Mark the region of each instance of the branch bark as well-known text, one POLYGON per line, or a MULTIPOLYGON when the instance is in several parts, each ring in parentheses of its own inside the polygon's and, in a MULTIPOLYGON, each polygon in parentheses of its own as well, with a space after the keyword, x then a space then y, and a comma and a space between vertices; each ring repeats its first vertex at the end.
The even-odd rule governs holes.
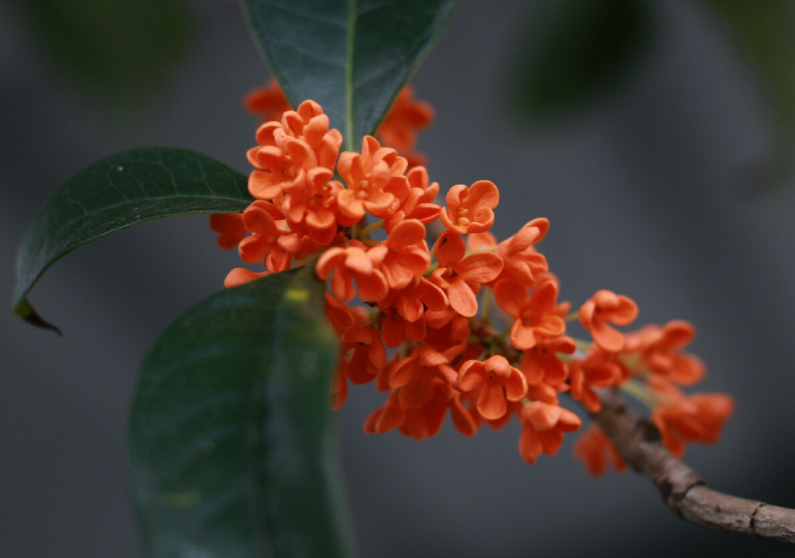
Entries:
POLYGON ((667 505, 683 519, 712 528, 745 534, 759 538, 769 538, 795 544, 795 510, 771 505, 726 494, 709 488, 699 474, 689 466, 673 457, 662 444, 659 432, 651 422, 640 417, 625 405, 617 392, 607 392, 602 395, 602 409, 593 416, 614 444, 625 461, 637 471, 649 478, 658 489, 667 505))

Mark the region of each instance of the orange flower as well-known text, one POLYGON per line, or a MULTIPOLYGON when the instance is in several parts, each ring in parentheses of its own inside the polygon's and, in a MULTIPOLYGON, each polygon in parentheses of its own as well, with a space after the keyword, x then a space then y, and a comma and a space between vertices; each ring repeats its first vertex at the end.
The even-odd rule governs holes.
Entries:
POLYGON ((345 331, 354 327, 366 325, 370 320, 369 316, 364 308, 360 307, 351 308, 336 299, 327 291, 325 291, 326 313, 327 318, 336 332, 341 335, 345 331))
POLYGON ((397 427, 403 434, 419 440, 433 436, 441 429, 447 409, 449 408, 454 426, 464 435, 471 436, 477 432, 477 425, 468 409, 462 405, 457 391, 444 381, 438 378, 433 378, 430 383, 432 393, 427 402, 420 407, 403 408, 399 401, 399 392, 393 391, 385 403, 371 414, 366 420, 364 428, 365 432, 383 434, 397 427))
POLYGON ((602 430, 597 425, 593 424, 584 432, 579 437, 575 443, 573 452, 576 457, 582 461, 589 473, 593 476, 599 476, 603 474, 606 468, 608 458, 618 472, 623 472, 626 468, 626 463, 621 457, 618 451, 602 430))
POLYGON ((622 295, 618 295, 608 290, 600 290, 579 309, 579 321, 591 334, 597 345, 610 352, 620 352, 624 345, 624 337, 622 333, 607 324, 609 323, 624 326, 634 321, 638 313, 638 307, 632 299, 622 295))
POLYGON ((345 368, 345 375, 353 383, 358 385, 367 383, 373 380, 378 372, 385 368, 387 360, 386 350, 381 340, 380 333, 375 327, 359 327, 348 330, 340 336, 343 344, 341 352, 344 356, 341 368, 345 368))
POLYGON ((406 338, 416 341, 422 341, 425 337, 427 329, 426 322, 422 318, 427 310, 443 310, 447 308, 448 302, 443 290, 424 277, 420 277, 407 288, 400 291, 392 291, 386 298, 379 302, 379 306, 384 313, 384 319, 381 325, 382 335, 386 345, 393 348, 401 345, 406 338))
POLYGON ((548 271, 548 265, 544 256, 535 250, 534 245, 543 240, 549 228, 549 221, 544 218, 536 218, 525 224, 516 234, 497 245, 497 252, 505 262, 505 266, 498 280, 509 279, 525 287, 532 286, 537 276, 548 271))
POLYGON ((324 281, 333 273, 331 284, 331 290, 335 297, 343 302, 347 302, 353 299, 357 293, 353 286, 353 279, 357 282, 359 296, 363 301, 376 302, 386 296, 389 291, 388 283, 384 275, 378 268, 383 255, 367 249, 361 242, 351 241, 350 246, 346 248, 338 247, 332 248, 324 252, 317 261, 316 272, 319 278, 324 281))
POLYGON ((494 221, 493 209, 497 207, 499 200, 499 192, 495 184, 489 181, 482 180, 476 182, 468 189, 465 185, 461 184, 451 187, 446 196, 446 201, 449 208, 442 208, 439 216, 443 224, 450 230, 459 234, 476 233, 484 233, 490 229, 494 221))
POLYGON ((321 246, 326 246, 333 242, 338 230, 336 215, 337 208, 336 204, 337 196, 342 188, 339 182, 334 181, 328 182, 329 176, 323 173, 307 173, 305 180, 285 197, 282 206, 290 231, 301 232, 305 231, 311 240, 321 246))
POLYGON ((574 360, 569 363, 570 383, 570 393, 573 398, 580 401, 589 412, 598 412, 601 407, 601 401, 593 388, 604 388, 620 385, 628 379, 629 373, 628 369, 615 358, 615 354, 607 352, 597 347, 586 356, 585 360, 574 360))
POLYGON ((472 317, 476 315, 478 308, 476 295, 481 285, 489 282, 498 276, 503 266, 503 261, 499 256, 489 253, 477 253, 466 256, 466 247, 458 235, 450 231, 445 231, 438 239, 434 249, 439 266, 432 274, 432 281, 445 290, 452 310, 466 317, 472 317))
POLYGON ((523 374, 517 369, 511 366, 506 358, 501 355, 495 355, 482 362, 477 360, 468 360, 460 368, 457 382, 460 389, 467 392, 480 388, 480 393, 477 403, 477 409, 481 416, 488 420, 495 420, 503 417, 508 409, 508 401, 515 402, 521 400, 527 394, 527 383, 523 374))
POLYGON ((527 350, 533 348, 539 339, 556 337, 562 335, 565 331, 565 321, 557 314, 556 304, 558 293, 557 281, 549 275, 542 275, 537 281, 533 288, 532 296, 528 296, 526 288, 510 280, 499 281, 494 288, 495 298, 500 306, 515 319, 511 327, 510 338, 514 347, 520 350, 527 350))
POLYGON ((384 253, 380 268, 392 289, 400 290, 405 288, 428 271, 431 259, 428 247, 425 241, 426 230, 424 225, 419 221, 414 219, 403 220, 391 230, 387 239, 379 246, 373 249, 384 253))
POLYGON ((449 394, 451 390, 450 385, 435 377, 432 381, 432 396, 422 407, 405 409, 406 418, 399 428, 404 435, 420 440, 436 435, 442 427, 449 404, 449 394))
POLYGON ((241 240, 248 234, 243 223, 242 213, 232 213, 230 214, 212 214, 210 217, 210 227, 212 231, 219 234, 217 241, 218 246, 224 250, 228 250, 238 245, 241 240))
POLYGON ((653 422, 661 432, 664 444, 675 457, 680 458, 684 453, 684 444, 696 442, 711 444, 719 440, 721 429, 733 411, 734 403, 733 398, 725 394, 719 393, 698 393, 686 397, 684 396, 670 403, 661 405, 653 411, 651 417, 653 422))
POLYGON ((249 191, 254 198, 268 200, 280 200, 280 196, 295 189, 301 190, 307 179, 312 185, 323 184, 333 176, 333 170, 342 141, 342 136, 336 129, 329 130, 329 120, 319 105, 313 101, 305 101, 294 111, 285 112, 280 122, 267 122, 258 129, 256 137, 258 145, 247 152, 248 161, 258 170, 253 171, 249 179, 249 191))
POLYGON ((345 218, 339 221, 345 226, 353 225, 363 218, 366 211, 379 218, 390 218, 409 194, 409 185, 406 176, 407 162, 392 148, 382 147, 373 136, 365 136, 361 154, 354 152, 344 152, 340 155, 336 170, 349 186, 340 192, 337 199, 340 211, 345 218))
POLYGON ((429 103, 413 100, 413 90, 410 85, 406 85, 395 100, 392 106, 376 132, 383 143, 399 150, 410 150, 416 144, 416 131, 424 129, 430 125, 434 116, 433 110, 429 103))
POLYGON ((262 87, 252 90, 245 95, 243 103, 245 109, 250 112, 261 117, 263 122, 280 119, 283 113, 292 108, 286 98, 283 91, 275 78, 271 78, 267 86, 262 87))
POLYGON ((693 355, 677 352, 690 343, 695 335, 695 330, 691 324, 682 320, 672 320, 662 327, 655 325, 648 325, 633 333, 627 334, 624 351, 628 353, 639 352, 643 363, 650 371, 659 374, 680 385, 692 385, 702 380, 706 373, 704 364, 700 359, 693 355))
POLYGON ((439 217, 440 207, 434 202, 439 190, 439 184, 435 182, 429 185, 429 178, 426 168, 418 165, 407 172, 406 176, 409 186, 408 194, 395 213, 386 223, 386 230, 390 231, 397 224, 404 219, 416 219, 425 224, 435 221, 439 217))
POLYGON ((449 361, 446 356, 426 345, 422 345, 412 351, 411 355, 396 362, 389 371, 389 388, 400 391, 399 400, 400 404, 404 409, 419 408, 424 406, 433 396, 435 378, 453 385, 457 378, 455 371, 449 365, 449 361))
POLYGON ((368 434, 383 434, 402 425, 406 417, 406 412, 400 404, 398 400, 399 392, 393 391, 383 405, 371 413, 364 423, 364 432, 368 434))
POLYGON ((341 337, 342 343, 341 356, 332 386, 332 399, 331 406, 333 410, 339 410, 343 405, 346 399, 348 390, 347 380, 358 385, 364 384, 374 380, 379 372, 386 367, 386 350, 382 343, 379 331, 371 327, 359 327, 346 330, 341 337))
MULTIPOLYGON (((471 346, 468 342, 471 334, 472 333, 468 319, 460 315, 454 313, 451 319, 441 325, 435 324, 432 326, 429 324, 430 328, 424 342, 424 344, 444 354, 447 359, 452 362, 460 356, 471 346)), ((429 310, 426 315, 432 312, 429 310)), ((478 352, 482 352, 482 347, 478 352)))
POLYGON ((231 288, 236 287, 266 276, 270 274, 270 271, 259 272, 255 272, 245 268, 235 268, 228 273, 223 284, 227 288, 231 288))
POLYGON ((519 451, 524 460, 531 464, 543 453, 549 455, 556 454, 563 440, 564 432, 572 432, 578 430, 581 425, 581 419, 573 413, 559 406, 534 401, 524 406, 520 418, 522 430, 519 440, 519 451))
POLYGON ((576 350, 576 342, 571 337, 561 336, 550 339, 541 339, 530 349, 524 352, 520 367, 530 385, 545 383, 555 386, 565 381, 568 374, 566 364, 557 357, 555 353, 573 354, 576 350))
POLYGON ((272 272, 277 272, 289 269, 291 262, 291 256, 285 249, 280 241, 283 235, 289 235, 288 231, 284 230, 286 226, 283 215, 272 203, 260 200, 256 200, 243 212, 242 220, 246 230, 254 234, 243 239, 238 246, 239 255, 246 263, 254 263, 263 262, 267 269, 272 272))
POLYGON ((340 410, 346 401, 348 392, 348 385, 345 373, 345 369, 341 366, 338 366, 332 379, 331 391, 329 401, 330 408, 334 411, 340 410))

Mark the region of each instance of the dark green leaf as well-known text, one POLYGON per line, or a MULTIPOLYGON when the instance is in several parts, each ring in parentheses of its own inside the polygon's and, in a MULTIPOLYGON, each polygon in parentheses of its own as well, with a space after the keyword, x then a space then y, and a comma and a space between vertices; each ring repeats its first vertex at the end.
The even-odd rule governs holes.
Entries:
POLYGON ((60 258, 82 246, 145 221, 167 217, 190 214, 242 212, 252 200, 247 190, 247 177, 227 166, 199 153, 171 148, 148 148, 128 151, 101 160, 70 179, 51 196, 33 219, 23 239, 17 259, 17 280, 12 305, 14 312, 29 321, 40 320, 26 299, 26 295, 43 273, 60 258))
POLYGON ((280 83, 293 107, 307 99, 313 99, 322 105, 333 125, 343 133, 346 149, 352 150, 359 146, 364 135, 373 134, 395 98, 435 43, 452 15, 458 0, 244 0, 252 33, 273 73, 280 83))
POLYGON ((541 122, 573 112, 615 88, 635 68, 646 52, 654 30, 652 14, 646 0, 542 0, 535 3, 531 18, 524 30, 525 35, 514 85, 514 95, 531 120, 541 122))
POLYGON ((183 3, 178 0, 17 0, 18 8, 39 40, 42 48, 58 69, 63 71, 79 83, 111 100, 135 101, 165 77, 187 45, 190 33, 190 16, 183 3))
POLYGON ((135 498, 148 557, 200 556, 204 558, 319 557, 328 558, 348 556, 345 509, 336 451, 336 427, 328 403, 331 378, 336 362, 337 342, 324 323, 324 285, 316 279, 311 267, 276 274, 212 296, 182 315, 164 333, 145 362, 130 418, 130 456, 135 498))
POLYGON ((792 173, 792 155, 795 148, 795 2, 788 0, 753 2, 745 0, 706 0, 706 4, 713 9, 730 34, 730 38, 736 43, 750 70, 762 87, 774 136, 774 145, 769 167, 763 170, 760 182, 764 186, 775 186, 784 183, 784 179, 792 173))

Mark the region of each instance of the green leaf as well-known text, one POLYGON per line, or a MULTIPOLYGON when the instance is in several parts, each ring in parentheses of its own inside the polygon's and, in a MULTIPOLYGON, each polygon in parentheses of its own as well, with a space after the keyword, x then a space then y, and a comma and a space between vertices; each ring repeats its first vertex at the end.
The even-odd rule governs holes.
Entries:
POLYGON ((247 177, 227 166, 199 153, 171 148, 147 148, 128 151, 103 159, 79 173, 54 192, 33 219, 22 241, 17 260, 17 280, 12 305, 13 312, 35 324, 49 326, 35 312, 26 299, 27 294, 39 278, 52 264, 75 249, 140 223, 161 218, 188 214, 241 212, 252 200, 247 190, 247 177))
POLYGON ((347 150, 357 150, 364 135, 373 134, 397 95, 438 39, 458 4, 458 0, 243 0, 253 35, 273 74, 278 80, 292 105, 296 106, 306 99, 313 99, 322 105, 332 124, 343 134, 347 150))
POLYGON ((349 556, 344 501, 337 453, 335 420, 328 404, 331 379, 336 363, 337 341, 325 324, 323 287, 310 266, 276 274, 212 296, 190 309, 167 328, 146 360, 131 412, 129 436, 131 469, 140 525, 148 558, 199 556, 204 558, 317 557, 329 558, 349 556))
POLYGON ((762 89, 774 135, 774 146, 768 168, 762 170, 761 186, 775 186, 783 184, 793 171, 792 156, 795 145, 795 2, 788 0, 753 2, 745 0, 705 0, 706 5, 710 7, 725 26, 747 63, 748 68, 757 79, 762 89))
POLYGON ((648 49, 653 31, 653 17, 646 0, 542 0, 534 4, 533 16, 525 28, 525 37, 513 86, 513 94, 530 119, 540 123, 572 113, 614 89, 636 68, 648 49))
POLYGON ((129 102, 140 101, 141 96, 166 77, 188 44, 191 33, 191 19, 183 3, 177 0, 17 0, 17 7, 37 38, 43 51, 51 58, 53 65, 80 84, 108 99, 129 102))

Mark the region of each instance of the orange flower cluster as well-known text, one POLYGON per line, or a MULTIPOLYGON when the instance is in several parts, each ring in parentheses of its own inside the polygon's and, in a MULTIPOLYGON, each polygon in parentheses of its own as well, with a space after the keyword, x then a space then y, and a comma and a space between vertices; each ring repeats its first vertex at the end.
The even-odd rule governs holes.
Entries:
MULTIPOLYGON (((413 88, 407 84, 399 94, 374 135, 382 145, 396 149, 409 162, 409 168, 426 165, 426 156, 413 150, 417 141, 417 132, 426 129, 434 120, 434 110, 428 102, 414 100, 413 88)), ((260 117, 263 122, 280 120, 283 114, 292 108, 278 82, 272 77, 268 84, 248 92, 243 99, 244 108, 251 113, 260 117)))
MULTIPOLYGON (((572 314, 570 303, 559 301, 560 284, 536 246, 548 233, 549 223, 544 217, 531 220, 514 235, 499 243, 490 232, 500 199, 497 185, 485 180, 449 188, 443 205, 435 203, 440 189, 422 166, 413 166, 393 148, 382 146, 375 137, 364 137, 361 152, 341 152, 342 137, 316 102, 306 100, 295 111, 285 110, 278 121, 264 122, 257 132, 257 145, 247 153, 253 167, 248 188, 255 200, 241 215, 212 215, 211 225, 222 248, 236 247, 246 263, 262 263, 264 272, 238 268, 228 274, 225 283, 229 288, 298 265, 314 264, 318 278, 327 283, 326 306, 328 320, 341 338, 341 357, 331 391, 331 406, 338 410, 346 400, 349 384, 373 383, 389 396, 365 421, 365 432, 382 434, 394 429, 419 440, 437 434, 449 412, 454 428, 471 437, 483 424, 498 430, 514 416, 520 421, 519 453, 530 464, 542 454, 555 455, 567 433, 580 429, 582 419, 560 404, 560 395, 566 393, 593 413, 600 409, 599 389, 619 388, 651 405, 653 418, 669 448, 680 455, 685 442, 714 442, 732 407, 731 398, 713 393, 685 397, 675 385, 691 385, 704 377, 704 365, 695 357, 681 352, 695 334, 689 323, 676 321, 626 334, 613 327, 631 324, 639 309, 630 298, 602 289, 572 314), (594 341, 577 340, 567 334, 567 324, 577 319, 594 341), (442 231, 432 243, 427 236, 431 224, 442 231)), ((604 434, 592 428, 577 444, 576 453, 595 475, 604 470, 607 457, 620 469, 624 464, 604 434)))

